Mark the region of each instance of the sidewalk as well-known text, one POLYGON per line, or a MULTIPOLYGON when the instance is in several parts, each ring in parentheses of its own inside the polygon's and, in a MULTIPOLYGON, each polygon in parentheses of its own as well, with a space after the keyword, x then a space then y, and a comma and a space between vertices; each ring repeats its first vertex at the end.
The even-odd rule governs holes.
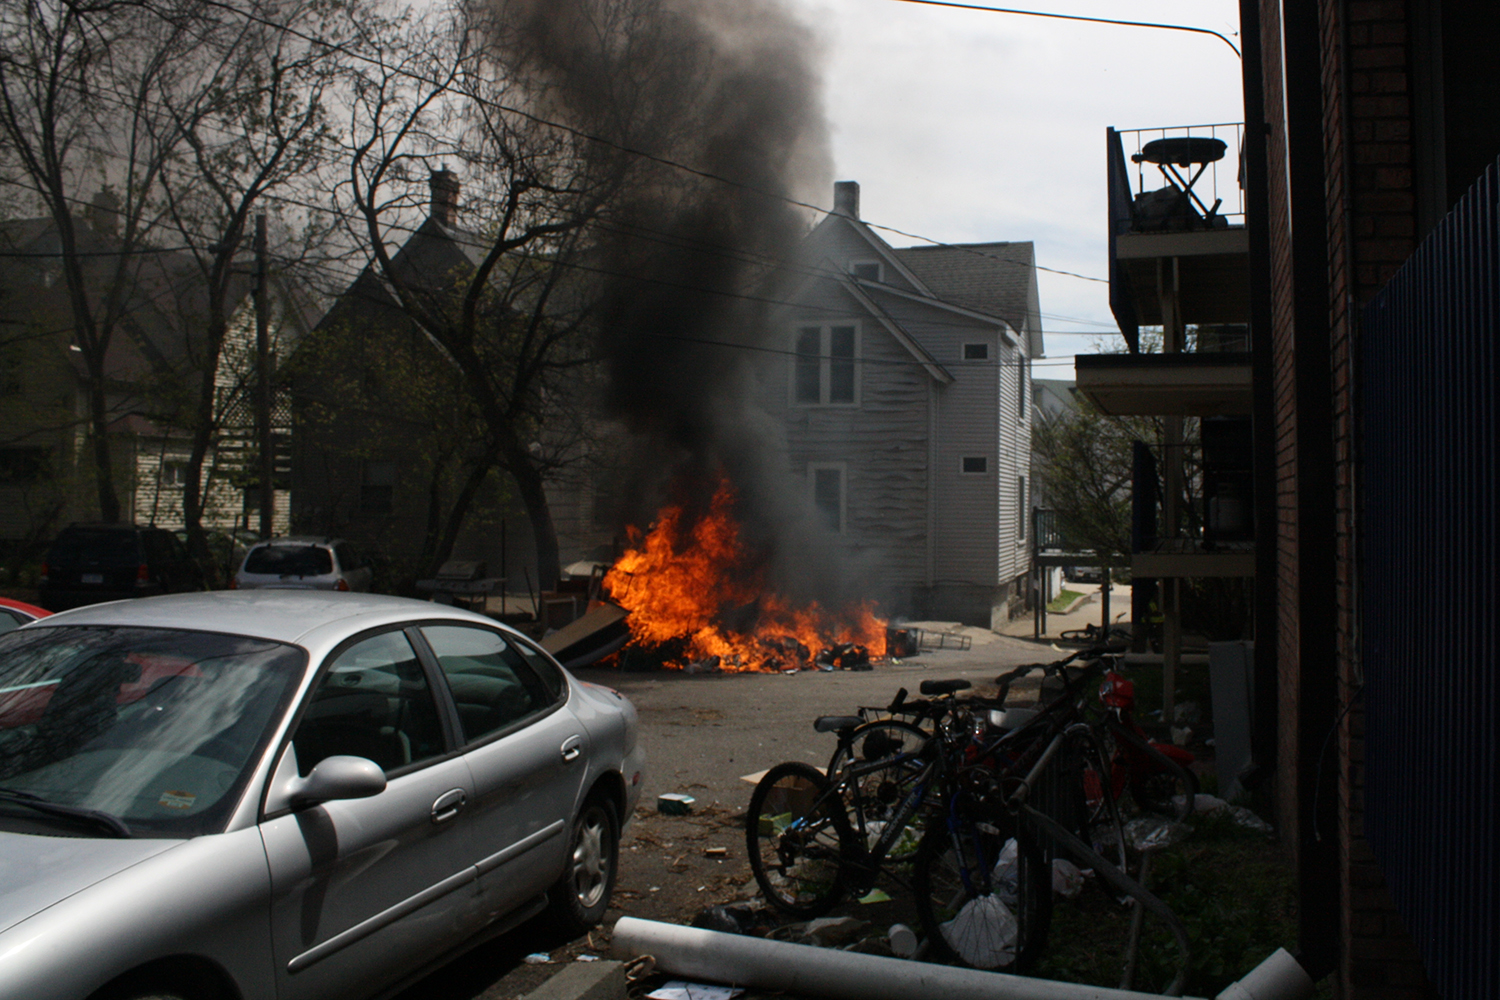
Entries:
MULTIPOLYGON (((1046 616, 1046 631, 1041 638, 1055 641, 1063 631, 1082 629, 1091 624, 1098 626, 1103 623, 1103 611, 1099 584, 1091 583, 1073 582, 1064 584, 1065 589, 1086 595, 1086 599, 1067 613, 1048 612, 1046 616)), ((1130 618, 1131 589, 1129 585, 1113 584, 1109 594, 1109 617, 1114 623, 1128 622, 1130 618)), ((1022 639, 1032 639, 1035 635, 1035 613, 1028 613, 1003 625, 997 630, 999 634, 1022 639)))

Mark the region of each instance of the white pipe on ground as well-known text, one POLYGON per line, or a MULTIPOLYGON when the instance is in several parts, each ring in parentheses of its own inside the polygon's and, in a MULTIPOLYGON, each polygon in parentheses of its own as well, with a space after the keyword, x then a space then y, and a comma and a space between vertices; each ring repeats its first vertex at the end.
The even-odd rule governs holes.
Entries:
MULTIPOLYGON (((921 1000, 939 996, 946 1000, 1147 1000, 1159 995, 1043 980, 775 941, 626 917, 616 923, 611 946, 616 957, 653 956, 657 968, 677 976, 835 1000, 921 1000)), ((1249 975, 1220 994, 1220 1000, 1305 1000, 1312 995, 1312 984, 1290 956, 1281 949, 1249 975), (1302 975, 1298 983, 1286 963, 1302 975)))

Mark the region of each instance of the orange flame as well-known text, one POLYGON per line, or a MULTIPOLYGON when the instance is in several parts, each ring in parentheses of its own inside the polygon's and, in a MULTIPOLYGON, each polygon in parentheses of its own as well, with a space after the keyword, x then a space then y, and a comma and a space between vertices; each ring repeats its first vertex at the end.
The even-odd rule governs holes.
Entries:
POLYGON ((732 671, 783 669, 807 665, 822 650, 845 642, 865 646, 873 656, 885 651, 885 623, 874 616, 872 601, 832 613, 815 602, 801 607, 765 589, 763 573, 739 538, 739 526, 733 515, 734 493, 728 482, 721 482, 706 514, 685 529, 683 509, 671 505, 660 510, 655 526, 644 536, 635 528, 630 529, 631 548, 619 558, 602 582, 615 601, 630 611, 631 646, 657 646, 678 641, 684 644, 684 663, 719 658, 720 669, 732 671), (726 616, 738 619, 747 607, 753 623, 743 630, 726 625, 726 616))

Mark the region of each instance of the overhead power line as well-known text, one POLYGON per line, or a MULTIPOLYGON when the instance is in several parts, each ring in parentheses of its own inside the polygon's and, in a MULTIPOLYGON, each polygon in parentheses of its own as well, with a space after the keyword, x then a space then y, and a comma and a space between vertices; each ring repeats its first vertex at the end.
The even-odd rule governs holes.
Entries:
POLYGON ((1173 30, 1210 35, 1219 39, 1229 46, 1238 58, 1242 58, 1241 51, 1228 37, 1214 30, 1200 27, 1174 24, 1117 19, 1039 11, 994 7, 954 2, 950 0, 896 0, 899 2, 1045 18, 1089 22, 1123 26, 1173 30))

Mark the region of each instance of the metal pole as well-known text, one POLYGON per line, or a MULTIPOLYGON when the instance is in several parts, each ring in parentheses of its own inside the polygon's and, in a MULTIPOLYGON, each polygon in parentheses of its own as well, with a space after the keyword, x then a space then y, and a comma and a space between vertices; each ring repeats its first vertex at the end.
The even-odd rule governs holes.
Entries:
POLYGON ((260 505, 259 530, 263 539, 274 535, 274 456, 271 423, 271 386, 267 276, 267 217, 258 213, 254 240, 255 268, 254 302, 256 319, 257 355, 256 427, 259 455, 260 505))

